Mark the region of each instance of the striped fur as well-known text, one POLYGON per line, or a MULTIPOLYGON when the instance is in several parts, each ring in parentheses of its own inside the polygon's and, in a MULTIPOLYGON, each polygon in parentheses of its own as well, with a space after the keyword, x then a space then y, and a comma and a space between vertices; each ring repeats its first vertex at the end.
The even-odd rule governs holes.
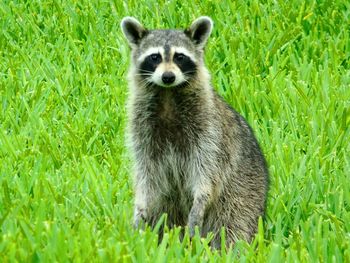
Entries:
POLYGON ((154 226, 163 213, 167 213, 169 226, 188 226, 191 237, 195 232, 195 226, 199 227, 202 236, 206 236, 208 232, 214 232, 212 247, 220 247, 220 229, 224 226, 227 236, 227 245, 234 243, 238 239, 251 240, 257 230, 258 218, 264 215, 268 183, 268 173, 265 160, 252 131, 247 122, 214 91, 210 83, 210 76, 204 64, 203 58, 204 46, 211 32, 213 23, 209 17, 199 17, 187 30, 147 30, 136 19, 128 17, 123 19, 121 26, 132 50, 132 60, 128 77, 130 89, 128 104, 128 143, 134 159, 134 178, 135 202, 134 223, 137 228, 142 221, 154 226), (172 72, 176 77, 172 85, 162 83, 163 72, 172 72), (175 53, 185 55, 185 59, 180 55, 177 59, 175 53), (148 68, 147 73, 141 68, 148 68))

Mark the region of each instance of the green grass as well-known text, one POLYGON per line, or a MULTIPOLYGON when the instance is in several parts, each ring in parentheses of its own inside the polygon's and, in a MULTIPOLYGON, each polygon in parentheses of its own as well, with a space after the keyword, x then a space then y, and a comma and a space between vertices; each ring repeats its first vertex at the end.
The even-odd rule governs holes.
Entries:
POLYGON ((225 1, 170 1, 166 3, 153 1, 86 1, 5 1, 0 2, 0 252, 2 261, 28 261, 39 262, 68 261, 179 262, 218 261, 231 262, 234 258, 240 261, 259 262, 350 262, 350 6, 348 1, 225 1), (259 224, 259 233, 251 245, 240 241, 233 250, 211 251, 208 246, 208 239, 195 238, 191 243, 187 234, 182 244, 178 239, 180 229, 166 230, 163 242, 158 246, 156 233, 148 229, 142 234, 132 228, 132 189, 130 169, 131 163, 125 144, 125 135, 127 84, 125 77, 129 62, 129 49, 119 27, 121 18, 127 15, 135 16, 149 27, 186 27, 199 15, 210 15, 216 24, 206 50, 206 60, 215 87, 221 95, 247 119, 255 131, 268 160, 271 182, 266 219, 259 224))

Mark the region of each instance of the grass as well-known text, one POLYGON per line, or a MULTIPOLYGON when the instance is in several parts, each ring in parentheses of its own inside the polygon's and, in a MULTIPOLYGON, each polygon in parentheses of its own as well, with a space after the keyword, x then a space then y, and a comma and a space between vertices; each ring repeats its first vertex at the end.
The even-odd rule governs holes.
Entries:
POLYGON ((0 252, 3 262, 24 261, 43 262, 64 261, 85 262, 89 261, 156 262, 240 261, 261 262, 350 262, 350 256, 350 5, 348 1, 188 1, 86 1, 5 1, 0 2, 0 252), (204 14, 213 17, 215 28, 207 46, 206 61, 213 78, 213 84, 220 94, 248 120, 255 132, 268 159, 271 181, 266 218, 260 222, 258 235, 251 245, 240 241, 232 250, 210 251, 207 239, 196 238, 190 243, 187 233, 182 243, 178 241, 179 229, 167 230, 161 244, 157 245, 157 234, 149 229, 142 233, 133 230, 131 225, 133 196, 130 175, 131 162, 124 141, 124 131, 126 118, 125 105, 127 94, 126 72, 129 64, 129 49, 119 27, 121 17, 128 15, 134 16, 150 27, 186 27, 195 18, 204 14))

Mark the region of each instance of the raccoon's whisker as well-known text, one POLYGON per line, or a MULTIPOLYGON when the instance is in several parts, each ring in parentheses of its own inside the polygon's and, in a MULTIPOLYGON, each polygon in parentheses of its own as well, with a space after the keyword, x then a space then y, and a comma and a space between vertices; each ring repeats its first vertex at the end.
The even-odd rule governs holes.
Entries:
POLYGON ((153 75, 153 73, 143 72, 141 73, 137 73, 134 75, 153 75))
POLYGON ((148 70, 140 69, 138 69, 138 71, 144 73, 142 72, 147 73, 152 73, 153 75, 153 72, 148 70))
POLYGON ((141 73, 143 74, 135 74, 135 76, 151 76, 154 74, 145 73, 141 73))
POLYGON ((144 88, 149 87, 152 83, 152 81, 148 79, 144 79, 138 83, 144 88))
POLYGON ((152 83, 152 82, 147 79, 144 80, 139 83, 139 84, 143 86, 143 87, 147 87, 148 85, 152 83))
POLYGON ((135 73, 135 75, 140 75, 147 74, 151 75, 154 73, 152 72, 142 72, 138 73, 135 73))
POLYGON ((151 81, 149 77, 151 76, 145 75, 138 75, 140 76, 147 77, 142 79, 141 78, 140 82, 149 81, 151 81))
POLYGON ((185 75, 195 73, 197 71, 187 71, 182 73, 185 75))
POLYGON ((193 86, 191 82, 190 83, 189 79, 185 79, 184 81, 187 85, 188 83, 190 88, 191 87, 192 89, 193 86))

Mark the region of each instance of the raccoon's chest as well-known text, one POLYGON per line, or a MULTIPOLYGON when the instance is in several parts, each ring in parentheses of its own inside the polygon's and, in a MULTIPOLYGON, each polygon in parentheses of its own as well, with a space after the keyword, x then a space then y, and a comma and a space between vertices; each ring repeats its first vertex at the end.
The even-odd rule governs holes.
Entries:
POLYGON ((170 126, 172 122, 177 121, 178 121, 179 116, 179 111, 178 106, 175 100, 170 92, 165 91, 160 97, 158 101, 155 113, 159 119, 159 121, 164 123, 170 126))
POLYGON ((185 149, 189 142, 194 141, 191 137, 195 131, 191 119, 195 118, 195 116, 191 117, 189 112, 181 100, 176 92, 169 90, 165 90, 160 92, 154 102, 154 106, 151 110, 149 121, 149 130, 153 138, 156 142, 164 147, 172 147, 185 149))
POLYGON ((166 90, 162 89, 157 91, 151 96, 135 101, 132 125, 133 142, 135 147, 141 150, 143 154, 154 160, 160 159, 169 154, 179 156, 188 156, 199 144, 204 135, 206 122, 203 112, 199 109, 198 105, 200 105, 193 95, 189 98, 187 93, 175 90, 166 90))
POLYGON ((192 198, 191 191, 193 184, 192 171, 194 170, 191 165, 194 163, 195 155, 199 150, 200 141, 205 135, 205 122, 200 110, 196 108, 198 104, 192 97, 190 102, 187 96, 168 90, 156 94, 148 100, 141 100, 135 104, 133 118, 132 133, 133 145, 137 158, 145 160, 152 168, 157 175, 154 179, 161 192, 166 196, 174 197, 176 192, 179 196, 179 201, 182 207, 188 207, 192 198))

